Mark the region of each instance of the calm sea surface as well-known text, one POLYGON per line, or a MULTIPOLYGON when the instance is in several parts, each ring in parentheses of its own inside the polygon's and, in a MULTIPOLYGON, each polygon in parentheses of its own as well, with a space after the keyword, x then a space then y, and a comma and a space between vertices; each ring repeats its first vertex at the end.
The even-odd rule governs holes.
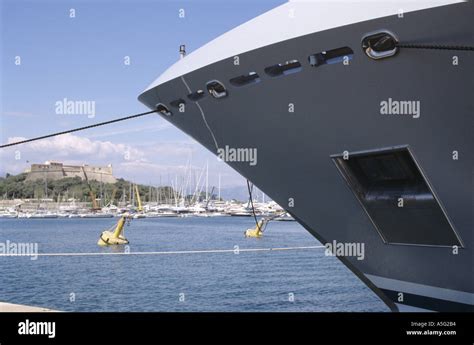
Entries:
MULTIPOLYGON (((322 248, 305 250, 262 252, 178 254, 168 255, 51 256, 42 256, 33 261, 30 257, 0 257, 0 301, 38 306, 67 311, 388 311, 387 307, 344 266, 336 258, 325 256, 322 248), (289 301, 291 294, 295 297, 293 302, 289 301)), ((126 229, 126 237, 130 240, 130 252, 198 250, 215 249, 254 248, 309 246, 321 244, 295 222, 271 222, 262 239, 244 238, 243 232, 254 225, 253 218, 228 217, 200 218, 202 217, 176 218, 136 219, 126 229)), ((123 248, 102 248, 96 245, 100 232, 113 225, 118 219, 0 219, 0 242, 37 242, 39 253, 81 253, 123 251, 123 248)))

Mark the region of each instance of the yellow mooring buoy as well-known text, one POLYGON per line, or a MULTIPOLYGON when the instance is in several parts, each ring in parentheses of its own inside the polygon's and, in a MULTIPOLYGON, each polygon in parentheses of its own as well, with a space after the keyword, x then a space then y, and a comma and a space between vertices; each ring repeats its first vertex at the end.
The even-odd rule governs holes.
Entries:
POLYGON ((123 229, 126 221, 131 219, 131 217, 128 213, 124 213, 121 217, 117 223, 114 230, 110 229, 102 232, 99 239, 97 243, 99 246, 118 245, 122 245, 130 243, 123 235, 123 229))
POLYGON ((263 217, 257 224, 255 228, 248 229, 244 232, 245 236, 246 237, 250 237, 259 238, 263 236, 263 232, 267 224, 268 220, 264 218, 263 217))

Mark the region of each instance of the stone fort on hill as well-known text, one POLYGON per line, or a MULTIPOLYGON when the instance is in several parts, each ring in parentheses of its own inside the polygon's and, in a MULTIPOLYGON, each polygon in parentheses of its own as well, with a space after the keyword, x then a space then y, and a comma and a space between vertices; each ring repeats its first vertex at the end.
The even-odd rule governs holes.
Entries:
POLYGON ((25 171, 28 175, 27 176, 26 181, 42 180, 46 179, 51 180, 57 180, 68 177, 80 177, 83 181, 86 177, 90 180, 100 181, 104 183, 115 183, 116 179, 113 175, 112 167, 110 164, 106 166, 72 165, 66 165, 60 162, 50 162, 48 161, 43 164, 32 164, 30 168, 25 171))

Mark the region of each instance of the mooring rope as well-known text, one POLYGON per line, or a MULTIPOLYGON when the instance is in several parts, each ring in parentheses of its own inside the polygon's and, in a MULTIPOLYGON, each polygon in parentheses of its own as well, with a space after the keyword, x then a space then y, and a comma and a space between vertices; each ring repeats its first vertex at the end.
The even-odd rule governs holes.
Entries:
POLYGON ((40 256, 98 256, 121 255, 168 255, 191 254, 201 254, 224 253, 232 253, 236 254, 248 252, 262 252, 285 251, 289 251, 306 250, 326 248, 325 246, 321 245, 317 246, 304 246, 284 247, 262 248, 244 248, 222 249, 196 250, 161 251, 137 252, 88 252, 78 253, 70 252, 47 253, 27 254, 29 255, 21 254, 0 253, 0 257, 6 257, 25 256, 23 257, 40 256))
POLYGON ((0 145, 0 148, 4 148, 17 145, 44 139, 57 136, 71 133, 88 129, 106 125, 114 123, 132 119, 158 112, 158 110, 153 110, 151 111, 145 112, 132 115, 111 120, 103 122, 81 127, 68 130, 41 136, 23 140, 11 143, 0 145))
POLYGON ((251 207, 253 217, 257 228, 259 227, 258 221, 256 215, 256 213, 253 202, 253 195, 252 191, 253 189, 253 185, 254 184, 250 185, 250 182, 247 178, 247 181, 246 179, 249 196, 249 199, 251 207))
POLYGON ((453 45, 431 44, 420 44, 400 43, 396 43, 396 46, 400 48, 417 49, 422 49, 441 50, 462 51, 474 51, 474 46, 460 45, 453 45))
MULTIPOLYGON (((204 123, 208 130, 214 142, 216 149, 216 153, 218 152, 219 148, 216 138, 211 128, 208 123, 204 112, 202 108, 199 103, 199 102, 196 101, 195 103, 199 110, 204 123)), ((191 95, 192 91, 191 89, 184 78, 184 76, 181 76, 181 79, 183 83, 191 95)))

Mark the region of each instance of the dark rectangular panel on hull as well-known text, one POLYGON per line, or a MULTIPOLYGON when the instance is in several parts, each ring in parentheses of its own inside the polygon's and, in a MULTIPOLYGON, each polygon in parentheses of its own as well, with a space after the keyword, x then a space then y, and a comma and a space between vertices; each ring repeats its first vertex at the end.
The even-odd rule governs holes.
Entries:
POLYGON ((333 160, 349 186, 358 199, 385 243, 394 244, 445 246, 462 245, 449 220, 414 158, 407 147, 397 147, 388 149, 380 149, 369 151, 336 155, 330 156, 333 160))

